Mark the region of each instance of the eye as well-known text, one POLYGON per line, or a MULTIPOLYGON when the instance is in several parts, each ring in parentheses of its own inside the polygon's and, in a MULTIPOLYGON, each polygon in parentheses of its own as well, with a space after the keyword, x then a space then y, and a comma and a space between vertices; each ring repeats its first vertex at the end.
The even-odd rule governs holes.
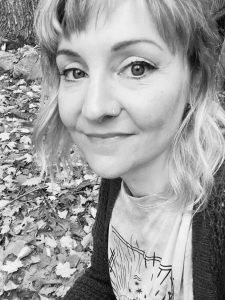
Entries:
POLYGON ((151 72, 152 72, 158 68, 152 64, 151 64, 148 62, 143 60, 141 61, 135 61, 130 63, 124 67, 123 67, 121 72, 119 73, 124 75, 127 77, 136 79, 140 79, 146 76, 151 72))
POLYGON ((87 77, 87 74, 85 72, 78 68, 68 68, 70 69, 66 69, 59 75, 64 76, 64 78, 68 81, 77 81, 85 77, 87 77))
POLYGON ((131 67, 131 71, 132 75, 137 76, 141 76, 145 73, 146 65, 145 67, 144 63, 134 63, 131 67))

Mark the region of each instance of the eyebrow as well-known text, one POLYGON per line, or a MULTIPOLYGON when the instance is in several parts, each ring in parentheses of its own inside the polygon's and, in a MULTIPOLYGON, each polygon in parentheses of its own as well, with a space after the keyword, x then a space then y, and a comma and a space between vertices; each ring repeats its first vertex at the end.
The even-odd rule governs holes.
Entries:
POLYGON ((56 56, 62 55, 74 57, 80 58, 81 56, 76 52, 70 49, 60 49, 59 51, 58 49, 56 56))
POLYGON ((163 50, 163 49, 159 44, 152 40, 146 39, 133 39, 135 40, 130 40, 119 42, 113 46, 111 50, 113 51, 111 52, 116 52, 133 45, 141 43, 147 43, 153 45, 157 47, 161 50, 163 50))
MULTIPOLYGON (((116 43, 111 49, 111 52, 117 52, 122 50, 133 45, 143 43, 147 43, 153 45, 157 47, 161 50, 163 50, 163 49, 159 44, 152 40, 146 39, 137 39, 133 40, 129 40, 116 43)), ((69 49, 60 49, 59 51, 58 49, 56 56, 63 55, 79 58, 81 57, 78 53, 73 50, 69 49)))

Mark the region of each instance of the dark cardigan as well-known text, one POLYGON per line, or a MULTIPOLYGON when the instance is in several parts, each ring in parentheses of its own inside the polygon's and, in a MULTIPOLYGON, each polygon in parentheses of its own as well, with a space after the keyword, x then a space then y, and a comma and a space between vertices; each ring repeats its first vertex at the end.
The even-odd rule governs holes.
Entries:
MULTIPOLYGON (((194 300, 225 300, 225 204, 225 168, 223 165, 215 176, 215 185, 207 206, 204 210, 195 214, 193 218, 193 232, 192 236, 193 258, 193 286, 194 300)), ((115 299, 110 281, 108 266, 108 228, 114 204, 120 189, 121 179, 108 180, 103 179, 101 184, 98 207, 95 224, 93 228, 93 241, 94 241, 91 265, 81 277, 77 279, 74 286, 69 291, 63 300, 106 300, 115 299)))

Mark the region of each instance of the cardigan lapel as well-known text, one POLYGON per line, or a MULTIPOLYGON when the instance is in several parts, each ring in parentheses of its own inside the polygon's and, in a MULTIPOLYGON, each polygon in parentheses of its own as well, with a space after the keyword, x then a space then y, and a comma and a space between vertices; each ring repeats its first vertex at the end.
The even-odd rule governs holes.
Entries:
POLYGON ((117 178, 115 179, 109 180, 109 190, 107 202, 106 216, 106 220, 104 236, 108 244, 108 237, 109 223, 111 218, 112 212, 114 206, 118 195, 121 187, 121 183, 122 179, 121 178, 117 178))
POLYGON ((210 232, 209 223, 209 218, 208 214, 205 210, 195 214, 193 218, 192 248, 193 272, 193 288, 194 300, 214 300, 218 299, 216 290, 216 286, 214 281, 211 266, 212 266, 211 247, 210 249, 211 242, 209 236, 209 230, 210 232))

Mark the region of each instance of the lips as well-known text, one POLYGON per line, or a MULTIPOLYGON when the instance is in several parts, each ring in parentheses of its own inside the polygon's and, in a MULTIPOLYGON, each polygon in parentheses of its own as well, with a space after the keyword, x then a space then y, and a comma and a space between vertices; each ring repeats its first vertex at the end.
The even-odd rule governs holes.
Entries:
POLYGON ((103 149, 110 147, 116 148, 120 147, 121 143, 122 143, 130 138, 133 134, 122 133, 116 132, 112 132, 114 133, 92 133, 84 134, 86 137, 88 142, 91 143, 92 146, 97 147, 98 151, 100 146, 101 151, 103 151, 103 149))
POLYGON ((91 133, 92 134, 87 134, 85 135, 91 138, 107 139, 109 139, 119 137, 125 137, 130 136, 133 134, 119 133, 107 133, 103 134, 91 133))

